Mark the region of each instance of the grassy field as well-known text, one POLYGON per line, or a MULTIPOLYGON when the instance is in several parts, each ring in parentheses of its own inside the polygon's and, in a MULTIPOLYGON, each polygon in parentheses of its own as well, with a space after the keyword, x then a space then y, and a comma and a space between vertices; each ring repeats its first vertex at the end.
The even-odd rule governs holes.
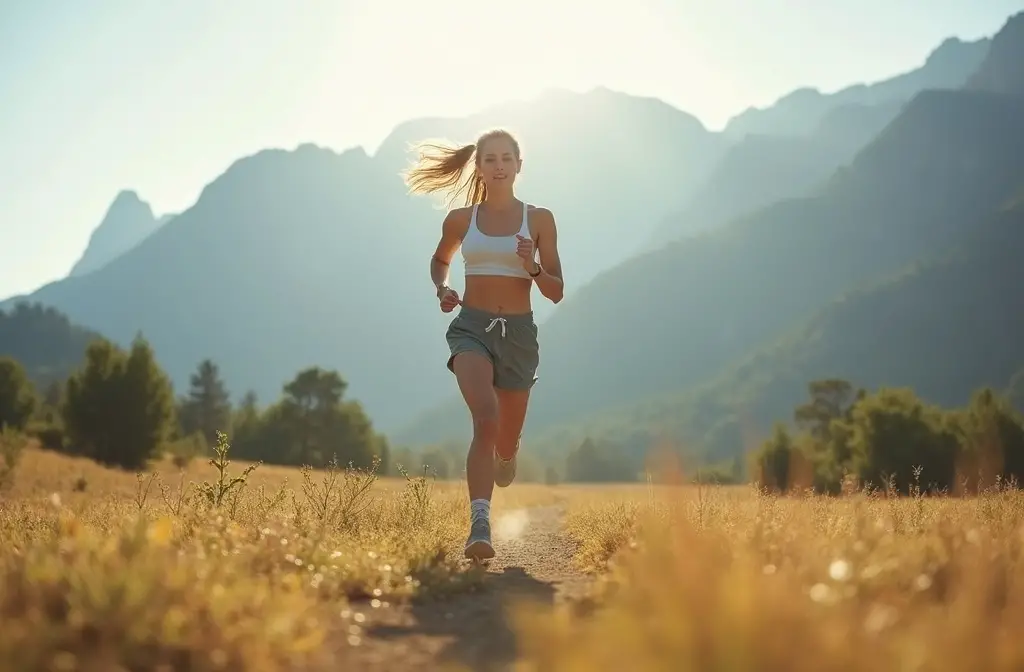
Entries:
MULTIPOLYGON (((336 670, 349 653, 371 643, 373 614, 438 600, 456 610, 474 601, 487 573, 460 560, 468 513, 462 484, 407 478, 377 479, 367 472, 295 470, 261 466, 232 488, 227 485, 250 465, 230 463, 226 481, 210 463, 194 462, 182 472, 167 462, 140 476, 29 448, 0 496, 0 670, 336 670)), ((518 670, 1020 670, 1024 664, 1024 576, 1020 556, 1024 535, 1024 494, 997 487, 976 499, 893 498, 862 492, 841 498, 779 498, 744 487, 550 486, 518 485, 496 492, 493 510, 496 534, 521 512, 558 509, 569 550, 563 565, 590 582, 586 596, 552 606, 523 603, 512 608, 518 670)), ((504 532, 531 552, 531 531, 514 525, 504 532)), ((428 645, 413 632, 406 641, 376 645, 383 651, 428 645)))

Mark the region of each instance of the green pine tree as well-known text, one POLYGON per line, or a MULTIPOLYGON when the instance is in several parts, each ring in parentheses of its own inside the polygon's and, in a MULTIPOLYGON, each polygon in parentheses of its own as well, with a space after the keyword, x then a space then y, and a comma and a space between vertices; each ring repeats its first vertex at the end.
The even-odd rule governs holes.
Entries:
POLYGON ((180 418, 183 434, 187 436, 197 433, 201 433, 209 446, 216 444, 218 431, 231 435, 232 411, 229 392, 220 376, 219 368, 212 360, 206 359, 199 364, 195 373, 190 377, 190 392, 181 405, 180 418))
POLYGON ((25 371, 21 364, 13 358, 0 358, 0 428, 7 427, 20 430, 24 429, 35 412, 38 402, 36 392, 25 371))
POLYGON ((69 378, 62 413, 68 439, 74 450, 101 463, 135 469, 143 467, 147 461, 157 456, 162 444, 167 440, 174 422, 173 390, 169 379, 156 362, 152 349, 143 337, 138 335, 127 353, 108 341, 96 341, 87 349, 85 365, 69 378))

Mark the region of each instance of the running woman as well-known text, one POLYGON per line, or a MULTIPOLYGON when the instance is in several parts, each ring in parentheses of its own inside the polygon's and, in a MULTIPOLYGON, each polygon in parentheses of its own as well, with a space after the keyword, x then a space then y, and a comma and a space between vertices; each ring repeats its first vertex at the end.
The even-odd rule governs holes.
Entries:
POLYGON ((465 206, 450 209, 443 221, 440 239, 429 265, 441 311, 448 313, 461 306, 445 334, 451 354, 446 365, 453 373, 472 418, 473 436, 465 462, 472 519, 464 556, 479 560, 494 558, 489 517, 493 486, 508 487, 515 478, 517 457, 530 394, 539 364, 538 329, 533 317, 531 292, 534 282, 543 296, 557 304, 564 294, 555 220, 549 209, 530 205, 516 198, 513 185, 523 166, 519 142, 506 130, 493 130, 482 135, 475 143, 453 148, 435 144, 421 145, 418 164, 405 175, 411 193, 449 192, 449 208, 463 194, 465 206), (447 284, 451 260, 461 246, 466 284, 463 298, 447 284))

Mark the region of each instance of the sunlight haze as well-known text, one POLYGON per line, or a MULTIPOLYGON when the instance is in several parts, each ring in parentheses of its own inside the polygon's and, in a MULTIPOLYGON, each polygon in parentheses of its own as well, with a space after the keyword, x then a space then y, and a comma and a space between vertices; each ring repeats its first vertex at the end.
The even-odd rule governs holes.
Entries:
POLYGON ((303 0, 290 3, 257 0, 42 1, 0 8, 0 88, 4 93, 0 163, 0 298, 28 291, 67 274, 118 191, 131 188, 159 214, 187 210, 204 187, 234 161, 267 147, 291 148, 306 141, 341 149, 361 144, 371 153, 398 122, 423 116, 462 116, 505 101, 528 99, 551 87, 585 91, 596 86, 665 100, 717 130, 749 105, 765 106, 800 85, 831 91, 856 82, 877 80, 917 66, 947 36, 973 39, 995 33, 1020 1, 888 0, 817 2, 636 0, 627 4, 529 0, 514 3, 438 2, 303 0))

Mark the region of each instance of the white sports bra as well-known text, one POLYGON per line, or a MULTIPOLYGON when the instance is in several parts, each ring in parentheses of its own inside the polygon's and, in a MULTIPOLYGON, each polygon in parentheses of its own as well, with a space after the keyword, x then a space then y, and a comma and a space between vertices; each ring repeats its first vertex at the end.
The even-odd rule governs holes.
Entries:
MULTIPOLYGON (((461 246, 464 263, 465 275, 483 275, 512 277, 530 279, 529 275, 516 252, 518 241, 515 234, 507 236, 492 236, 482 233, 477 226, 478 205, 474 205, 470 225, 461 246)), ((524 202, 522 224, 518 234, 530 238, 528 220, 528 204, 524 202)))

